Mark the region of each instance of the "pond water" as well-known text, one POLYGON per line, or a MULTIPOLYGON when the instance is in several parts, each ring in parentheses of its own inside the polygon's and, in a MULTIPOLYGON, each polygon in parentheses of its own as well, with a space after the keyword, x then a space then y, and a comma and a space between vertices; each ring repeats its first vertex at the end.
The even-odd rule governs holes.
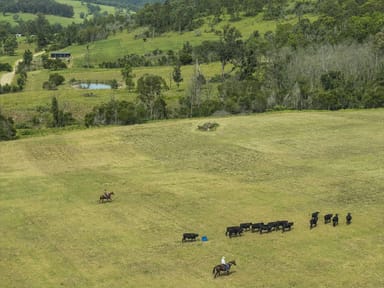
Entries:
POLYGON ((111 85, 100 83, 80 83, 79 86, 80 88, 85 89, 92 89, 96 90, 105 89, 111 89, 111 85))

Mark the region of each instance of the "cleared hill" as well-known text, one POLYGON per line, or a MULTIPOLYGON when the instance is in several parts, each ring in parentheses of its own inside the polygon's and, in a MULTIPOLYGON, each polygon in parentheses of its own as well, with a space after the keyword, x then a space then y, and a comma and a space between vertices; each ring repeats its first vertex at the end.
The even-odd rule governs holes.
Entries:
MULTIPOLYGON (((54 15, 45 15, 46 19, 52 24, 57 23, 63 26, 67 26, 73 23, 81 23, 85 20, 80 15, 84 15, 89 18, 93 15, 88 15, 89 13, 87 6, 83 2, 74 0, 57 0, 57 2, 63 5, 67 5, 73 7, 74 16, 70 18, 54 15)), ((8 22, 13 26, 17 24, 17 22, 21 20, 24 21, 32 20, 36 18, 36 14, 30 13, 25 13, 20 12, 16 13, 0 13, 0 21, 8 22)), ((115 7, 106 5, 98 5, 101 13, 105 12, 113 14, 115 10, 115 7)), ((22 31, 19 32, 22 33, 22 31)))
POLYGON ((383 287, 384 281, 382 276, 383 258, 383 219, 381 215, 384 202, 382 169, 384 134, 380 133, 384 119, 383 110, 276 113, 237 117, 168 121, 143 125, 94 129, 0 143, 0 222, 0 246, 0 281, 4 287, 193 287, 383 287), (285 233, 275 232, 262 234, 247 232, 244 236, 230 239, 224 237, 225 228, 243 222, 275 221, 284 219, 295 221, 294 230, 285 233), (323 224, 321 220, 317 228, 309 230, 309 214, 315 210, 325 213, 340 213, 340 223, 338 227, 323 224), (235 259, 238 264, 231 275, 212 279, 212 269, 224 254, 228 260, 235 259), (181 243, 182 232, 194 232, 208 236, 209 242, 181 243), (98 204, 97 200, 105 188, 117 194, 113 203, 98 204), (216 121, 220 125, 215 132, 199 132, 195 127, 207 121, 216 121), (344 218, 348 211, 353 215, 353 223, 347 227, 344 218))

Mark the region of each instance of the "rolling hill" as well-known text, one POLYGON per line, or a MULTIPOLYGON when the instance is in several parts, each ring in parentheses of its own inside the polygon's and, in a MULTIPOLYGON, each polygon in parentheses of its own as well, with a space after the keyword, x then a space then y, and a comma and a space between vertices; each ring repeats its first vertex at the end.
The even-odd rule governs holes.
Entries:
POLYGON ((383 136, 380 132, 384 118, 383 109, 370 110, 327 112, 289 112, 218 118, 164 121, 142 125, 93 129, 53 134, 16 141, 0 143, 0 222, 0 246, 0 282, 5 287, 182 287, 357 287, 383 287, 383 219, 381 214, 384 201, 382 164, 384 155, 382 150, 383 136), (285 220, 294 221, 294 230, 287 232, 256 233, 246 232, 243 236, 230 239, 225 236, 225 228, 244 222, 285 220), (321 217, 318 226, 310 231, 308 221, 312 211, 320 211, 320 217, 327 213, 340 213, 339 227, 323 224, 321 217), (224 254, 228 260, 235 259, 237 263, 230 275, 212 279, 212 269, 224 254), (208 237, 208 242, 181 243, 183 232, 195 232, 208 237), (105 189, 116 192, 113 202, 99 205, 98 197, 105 189), (202 132, 195 128, 208 121, 215 121, 220 125, 216 131, 202 132), (352 224, 347 226, 344 219, 347 212, 352 212, 352 224))

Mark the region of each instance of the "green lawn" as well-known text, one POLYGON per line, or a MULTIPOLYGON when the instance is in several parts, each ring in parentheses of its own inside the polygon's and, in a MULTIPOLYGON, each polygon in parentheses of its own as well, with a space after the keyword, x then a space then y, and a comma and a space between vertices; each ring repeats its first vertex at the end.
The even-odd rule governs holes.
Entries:
POLYGON ((384 200, 383 148, 384 134, 380 133, 384 119, 384 111, 379 109, 330 112, 289 112, 218 118, 164 121, 132 126, 101 128, 53 134, 47 136, 0 143, 0 248, 0 281, 3 287, 260 287, 384 287, 383 221, 382 212, 384 200), (294 221, 294 230, 285 233, 277 232, 262 234, 246 232, 244 236, 230 239, 224 237, 225 228, 243 222, 275 221, 282 219, 294 221), (308 226, 309 214, 315 210, 325 213, 340 213, 339 227, 322 224, 322 217, 317 228, 310 230, 308 226), (213 279, 212 270, 223 255, 238 262, 231 275, 213 279), (209 242, 181 243, 182 232, 194 232, 208 236, 209 242), (105 188, 117 193, 113 203, 97 204, 98 197, 105 188), (196 126, 207 121, 215 121, 220 124, 218 130, 211 132, 198 132, 196 126), (345 214, 350 211, 354 217, 351 226, 345 225, 345 214))

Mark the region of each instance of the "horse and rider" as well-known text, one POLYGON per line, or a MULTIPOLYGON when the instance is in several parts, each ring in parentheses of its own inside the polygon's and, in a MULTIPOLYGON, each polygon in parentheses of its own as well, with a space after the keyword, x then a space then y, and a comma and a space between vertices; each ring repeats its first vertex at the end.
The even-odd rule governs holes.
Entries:
POLYGON ((235 260, 234 260, 227 262, 226 263, 225 257, 224 255, 221 259, 221 264, 215 266, 213 269, 212 273, 214 274, 214 278, 221 275, 221 272, 226 272, 224 273, 229 274, 230 270, 232 265, 236 265, 236 264, 235 260))
POLYGON ((99 201, 99 202, 104 203, 104 201, 112 201, 112 195, 114 195, 114 192, 107 192, 107 190, 105 189, 103 194, 101 196, 100 194, 99 201))

